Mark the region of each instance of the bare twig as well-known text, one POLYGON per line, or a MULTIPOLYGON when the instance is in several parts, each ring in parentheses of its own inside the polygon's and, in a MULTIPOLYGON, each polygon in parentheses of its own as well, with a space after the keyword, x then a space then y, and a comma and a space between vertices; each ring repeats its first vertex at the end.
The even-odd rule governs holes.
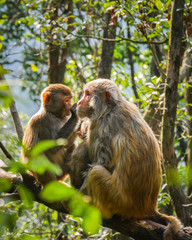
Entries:
POLYGON ((166 74, 160 66, 159 57, 158 59, 157 53, 155 49, 155 45, 151 43, 150 42, 149 46, 151 50, 155 63, 158 70, 164 82, 166 78, 166 74))
POLYGON ((8 159, 13 160, 13 157, 12 156, 5 147, 1 141, 0 142, 0 147, 5 155, 8 159))
MULTIPOLYGON (((135 40, 130 38, 120 37, 114 39, 101 37, 102 36, 89 35, 77 34, 73 32, 69 32, 63 27, 57 23, 57 26, 67 33, 68 34, 69 34, 77 38, 90 38, 104 41, 115 42, 127 41, 140 44, 163 44, 169 40, 166 38, 161 41, 155 41, 149 40, 145 41, 139 40, 135 40)), ((72 40, 67 40, 70 41, 72 40)))
MULTIPOLYGON (((20 140, 21 139, 23 138, 23 132, 22 125, 20 120, 19 115, 16 108, 15 102, 13 99, 11 106, 10 105, 10 110, 14 123, 17 134, 20 140)), ((3 74, 1 77, 0 75, 0 80, 2 81, 6 81, 5 77, 4 76, 3 74)), ((7 85, 8 87, 8 82, 7 85)), ((11 93, 11 90, 10 91, 11 93)))
POLYGON ((13 119, 16 131, 19 138, 20 139, 24 138, 23 137, 23 130, 19 116, 19 115, 16 108, 15 102, 14 99, 10 107, 10 111, 13 119))

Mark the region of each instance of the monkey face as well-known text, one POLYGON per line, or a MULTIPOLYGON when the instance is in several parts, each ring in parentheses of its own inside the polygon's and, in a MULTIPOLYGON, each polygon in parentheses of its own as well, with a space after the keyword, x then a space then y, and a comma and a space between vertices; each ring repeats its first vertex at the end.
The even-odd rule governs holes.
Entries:
POLYGON ((80 118, 82 118, 86 117, 90 118, 93 111, 93 108, 92 108, 90 103, 93 96, 93 92, 90 90, 86 89, 85 88, 84 93, 83 97, 78 101, 77 109, 77 113, 80 118))
POLYGON ((69 96, 64 96, 63 99, 63 105, 65 110, 66 116, 70 115, 70 110, 72 105, 71 104, 71 98, 73 97, 69 96))

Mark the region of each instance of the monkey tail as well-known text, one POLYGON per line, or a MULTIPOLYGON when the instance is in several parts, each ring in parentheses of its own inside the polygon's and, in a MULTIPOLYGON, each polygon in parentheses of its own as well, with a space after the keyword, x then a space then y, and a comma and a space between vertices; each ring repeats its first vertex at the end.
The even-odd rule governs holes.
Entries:
POLYGON ((166 229, 164 233, 164 240, 173 240, 175 235, 177 234, 177 233, 183 226, 179 219, 177 217, 171 216, 166 215, 157 211, 156 211, 152 217, 150 219, 159 223, 164 224, 162 225, 167 225, 166 229))

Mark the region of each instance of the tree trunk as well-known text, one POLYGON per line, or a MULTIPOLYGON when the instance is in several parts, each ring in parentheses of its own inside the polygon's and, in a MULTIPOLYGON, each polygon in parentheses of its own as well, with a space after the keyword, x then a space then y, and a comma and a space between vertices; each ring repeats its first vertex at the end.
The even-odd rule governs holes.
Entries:
POLYGON ((165 87, 164 110, 163 116, 162 131, 162 149, 164 161, 164 165, 165 169, 168 187, 177 214, 184 224, 189 225, 191 224, 190 211, 183 207, 183 204, 188 202, 180 184, 178 172, 177 167, 177 161, 174 149, 174 135, 176 116, 176 112, 178 100, 178 93, 179 71, 181 60, 182 33, 183 25, 183 18, 184 0, 174 0, 172 7, 172 13, 170 35, 170 40, 169 45, 170 47, 168 55, 168 60, 167 75, 165 87))
MULTIPOLYGON (((110 79, 112 66, 115 43, 114 41, 109 41, 103 40, 102 49, 101 59, 100 61, 98 73, 98 78, 103 78, 110 79)), ((106 15, 106 26, 104 29, 103 37, 106 38, 111 39, 115 39, 116 33, 116 25, 110 25, 111 23, 111 15, 112 14, 108 13, 106 15)))
MULTIPOLYGON (((66 42, 64 46, 60 46, 62 45, 60 43, 56 44, 54 40, 55 38, 54 31, 56 26, 55 23, 57 21, 59 8, 60 8, 61 4, 65 4, 65 14, 66 12, 72 15, 73 13, 73 1, 71 0, 67 0, 63 1, 59 0, 53 7, 51 4, 50 8, 55 8, 51 21, 53 22, 50 34, 51 37, 49 45, 49 58, 48 63, 49 67, 48 72, 48 82, 51 83, 63 83, 64 79, 65 71, 66 70, 67 58, 70 46, 69 42, 66 42)), ((69 25, 73 22, 72 18, 68 18, 68 23, 69 25)), ((67 31, 68 32, 72 31, 72 26, 68 26, 67 31)))
MULTIPOLYGON (((188 75, 187 80, 188 85, 186 91, 186 97, 187 115, 190 117, 188 125, 188 154, 187 158, 188 170, 188 189, 187 193, 189 197, 190 196, 192 192, 192 79, 191 78, 192 70, 190 66, 190 70, 188 75)), ((191 54, 189 55, 190 59, 191 59, 191 54)), ((192 64, 192 60, 190 65, 191 66, 192 64)))

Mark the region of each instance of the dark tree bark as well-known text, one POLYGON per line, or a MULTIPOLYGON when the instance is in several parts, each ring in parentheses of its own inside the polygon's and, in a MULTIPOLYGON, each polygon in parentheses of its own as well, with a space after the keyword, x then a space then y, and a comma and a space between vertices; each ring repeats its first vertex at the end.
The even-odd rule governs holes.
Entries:
MULTIPOLYGON (((65 9, 65 13, 67 13, 70 15, 74 14, 73 13, 73 1, 71 0, 60 0, 56 3, 54 3, 54 6, 50 6, 50 8, 55 8, 54 12, 52 15, 52 26, 50 34, 51 37, 49 45, 49 59, 48 63, 49 67, 48 72, 48 82, 51 83, 63 83, 64 79, 65 70, 66 70, 67 59, 69 51, 70 46, 69 42, 66 42, 64 46, 60 46, 62 45, 60 43, 56 44, 54 42, 55 32, 54 34, 55 27, 57 27, 56 23, 58 16, 58 12, 61 5, 64 5, 65 9)), ((68 32, 72 31, 72 26, 68 26, 67 31, 68 32)), ((71 18, 68 19, 68 24, 71 24, 73 20, 71 18)))
POLYGON ((164 165, 165 169, 168 187, 171 196, 177 215, 185 225, 191 225, 191 211, 183 207, 183 203, 189 203, 182 189, 179 181, 179 177, 177 167, 177 161, 174 149, 174 135, 176 116, 176 112, 178 100, 178 94, 179 70, 181 61, 182 53, 182 40, 183 18, 184 0, 173 0, 172 11, 171 26, 170 37, 168 59, 167 75, 165 87, 164 109, 162 127, 162 149, 164 161, 164 165))
MULTIPOLYGON (((102 51, 101 58, 99 66, 98 74, 98 78, 103 78, 110 79, 112 66, 114 49, 115 45, 115 42, 111 41, 105 41, 104 39, 102 46, 102 51)), ((106 24, 106 25, 104 29, 103 37, 106 38, 111 39, 115 39, 116 35, 116 25, 111 25, 111 14, 107 12, 105 20, 106 24)))
POLYGON ((184 68, 181 72, 182 77, 186 80, 187 85, 186 90, 186 94, 185 99, 186 97, 186 102, 187 114, 190 118, 188 121, 188 142, 187 146, 188 150, 187 159, 187 163, 189 171, 188 172, 188 187, 187 192, 188 196, 190 196, 192 192, 192 137, 191 139, 192 133, 192 50, 188 51, 186 51, 186 52, 184 60, 184 68))
MULTIPOLYGON (((188 174, 188 195, 191 195, 192 193, 192 118, 191 120, 192 116, 192 84, 191 75, 190 78, 187 79, 189 80, 188 83, 189 85, 186 91, 186 99, 187 109, 187 113, 191 118, 189 119, 188 128, 188 137, 189 135, 188 144, 188 156, 187 161, 189 169, 188 174)), ((192 72, 192 70, 190 70, 190 75, 192 72)))

